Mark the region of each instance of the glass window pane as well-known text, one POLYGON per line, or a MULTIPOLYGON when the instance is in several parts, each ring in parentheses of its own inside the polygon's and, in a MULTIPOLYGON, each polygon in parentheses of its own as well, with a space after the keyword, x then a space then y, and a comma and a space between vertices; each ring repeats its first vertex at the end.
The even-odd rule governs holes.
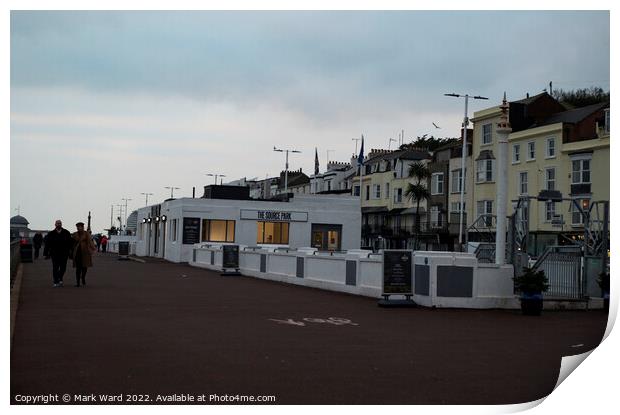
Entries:
POLYGON ((261 244, 264 243, 264 222, 257 222, 257 243, 261 244))
POLYGON ((226 241, 226 221, 222 220, 210 220, 210 230, 208 236, 209 241, 217 242, 221 242, 226 241))
POLYGON ((582 183, 590 183, 590 171, 588 171, 584 170, 582 174, 582 183))
POLYGON ((229 242, 234 242, 235 238, 235 221, 227 221, 227 236, 226 241, 229 242))

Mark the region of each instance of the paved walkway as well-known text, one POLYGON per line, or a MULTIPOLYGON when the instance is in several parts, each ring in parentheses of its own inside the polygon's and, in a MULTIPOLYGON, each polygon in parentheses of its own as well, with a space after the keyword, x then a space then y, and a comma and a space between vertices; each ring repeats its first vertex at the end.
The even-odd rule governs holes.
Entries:
POLYGON ((492 311, 429 309, 385 309, 377 307, 376 300, 243 277, 223 277, 211 271, 155 260, 144 263, 117 260, 113 254, 98 254, 88 275, 86 288, 74 288, 73 270, 69 267, 64 288, 52 288, 50 261, 39 260, 24 266, 23 282, 11 358, 11 401, 18 394, 149 394, 152 400, 157 394, 214 394, 275 395, 279 404, 503 404, 527 402, 549 395, 557 380, 561 356, 582 353, 597 346, 604 332, 607 316, 601 311, 545 312, 540 318, 523 316, 517 311, 492 311))

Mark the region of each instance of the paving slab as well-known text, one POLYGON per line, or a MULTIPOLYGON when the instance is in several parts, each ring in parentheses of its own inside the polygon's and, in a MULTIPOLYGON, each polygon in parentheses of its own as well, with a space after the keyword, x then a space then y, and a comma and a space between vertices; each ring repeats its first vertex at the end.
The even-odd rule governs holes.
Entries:
POLYGON ((541 317, 522 316, 518 310, 394 309, 377 307, 377 300, 247 277, 225 277, 216 272, 149 258, 145 263, 117 260, 117 255, 98 253, 87 275, 87 287, 74 288, 73 269, 68 268, 64 288, 52 288, 51 262, 40 259, 24 266, 20 303, 16 318, 11 361, 11 402, 17 404, 16 395, 77 394, 148 394, 151 404, 158 395, 275 395, 277 404, 515 404, 539 399, 549 394, 557 381, 562 356, 583 353, 600 344, 608 316, 600 310, 580 311, 545 311, 541 317))

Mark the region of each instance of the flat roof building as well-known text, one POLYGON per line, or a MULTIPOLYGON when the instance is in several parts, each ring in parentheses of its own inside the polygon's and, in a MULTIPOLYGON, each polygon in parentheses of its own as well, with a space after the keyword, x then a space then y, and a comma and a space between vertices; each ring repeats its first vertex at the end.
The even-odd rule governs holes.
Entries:
POLYGON ((189 262, 195 244, 236 244, 242 246, 277 247, 290 248, 312 247, 327 251, 339 251, 359 248, 361 237, 361 214, 359 198, 346 195, 296 195, 288 200, 242 200, 226 198, 184 198, 167 200, 159 204, 137 209, 136 255, 160 257, 173 262, 189 262))

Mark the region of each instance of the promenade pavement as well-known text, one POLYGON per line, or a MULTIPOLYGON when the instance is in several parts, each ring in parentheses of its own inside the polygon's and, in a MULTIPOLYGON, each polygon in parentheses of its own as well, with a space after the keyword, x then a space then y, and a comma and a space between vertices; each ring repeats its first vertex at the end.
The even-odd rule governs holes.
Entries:
POLYGON ((377 307, 377 300, 245 277, 222 277, 219 273, 155 259, 142 263, 118 260, 115 254, 97 254, 87 276, 87 287, 74 288, 73 268, 68 268, 63 288, 52 288, 51 263, 41 259, 23 266, 23 280, 11 354, 11 402, 18 395, 65 394, 147 394, 153 404, 156 395, 186 394, 275 395, 277 404, 511 404, 536 400, 550 394, 557 380, 562 356, 583 353, 600 344, 608 317, 603 311, 545 311, 541 317, 522 316, 518 310, 388 309, 377 307))

